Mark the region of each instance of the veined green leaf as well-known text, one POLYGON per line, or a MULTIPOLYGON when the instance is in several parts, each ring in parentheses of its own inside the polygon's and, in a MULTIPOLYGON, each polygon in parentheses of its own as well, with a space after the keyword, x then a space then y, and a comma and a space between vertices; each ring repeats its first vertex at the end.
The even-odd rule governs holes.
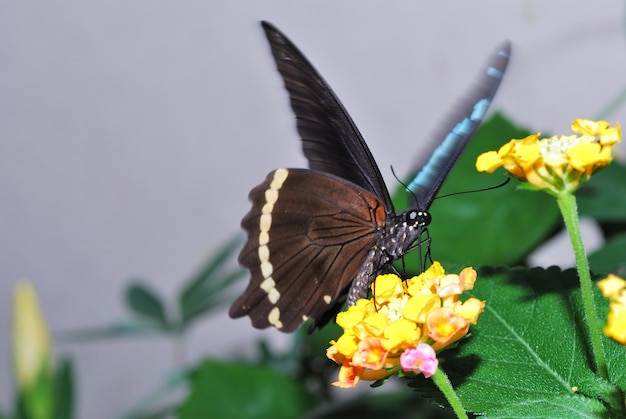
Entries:
MULTIPOLYGON (((602 379, 593 373, 584 315, 582 311, 577 276, 574 270, 561 271, 557 268, 543 269, 502 269, 482 270, 470 295, 486 301, 485 311, 471 330, 471 337, 460 344, 457 350, 444 351, 441 355, 445 360, 443 367, 452 381, 466 409, 490 417, 556 417, 579 418, 614 417, 625 415, 624 403, 626 348, 620 347, 606 339, 605 344, 611 382, 602 379)), ((607 302, 596 289, 596 300, 602 314, 606 311, 607 302)))

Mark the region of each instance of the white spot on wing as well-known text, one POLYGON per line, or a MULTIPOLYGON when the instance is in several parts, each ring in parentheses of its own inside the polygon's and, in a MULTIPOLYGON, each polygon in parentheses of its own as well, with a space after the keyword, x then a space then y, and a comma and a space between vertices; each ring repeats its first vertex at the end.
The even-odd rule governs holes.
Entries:
POLYGON ((330 304, 332 300, 332 297, 329 295, 325 295, 324 294, 323 299, 326 304, 330 304))
POLYGON ((275 288, 275 284, 274 280, 270 277, 266 279, 260 284, 260 288, 264 290, 267 294, 268 293, 275 288))
POLYGON ((273 210, 273 204, 269 203, 265 203, 263 207, 262 208, 262 214, 271 214, 273 210))
POLYGON ((276 189, 267 189, 265 192, 265 198, 267 203, 273 205, 278 199, 278 190, 276 189))
POLYGON ((267 245, 260 245, 258 249, 258 256, 261 263, 270 261, 269 260, 269 256, 270 254, 269 249, 267 245))
POLYGON ((280 329, 284 326, 280 320, 280 311, 278 307, 274 307, 270 312, 268 315, 268 320, 269 324, 279 329, 280 329))
POLYGON ((262 214, 260 218, 260 222, 259 225, 261 233, 264 232, 269 232, 269 230, 271 226, 271 214, 262 214))
POLYGON ((273 273, 273 267, 271 263, 267 262, 263 262, 260 264, 261 272, 264 278, 267 278, 272 279, 271 276, 273 273))
POLYGON ((288 175, 288 170, 283 168, 279 169, 277 169, 274 173, 274 177, 272 183, 270 184, 270 188, 273 189, 280 189, 282 186, 288 175))
POLYGON ((274 288, 269 291, 268 292, 268 297, 269 301, 273 304, 275 304, 279 301, 280 297, 280 294, 276 288, 274 288))
POLYGON ((280 295, 279 291, 275 287, 275 283, 272 277, 268 277, 260 284, 260 288, 267 293, 269 301, 273 304, 279 301, 280 295))
MULTIPOLYGON (((268 189, 265 192, 265 203, 262 208, 259 222, 258 251, 258 255, 261 272, 265 280, 260 284, 260 288, 266 293, 269 300, 272 304, 276 304, 279 300, 281 295, 276 287, 276 283, 272 277, 273 273, 273 266, 270 260, 271 256, 270 250, 268 246, 270 239, 272 220, 272 215, 274 207, 279 198, 279 192, 288 175, 288 169, 279 169, 274 172, 273 177, 268 189)), ((279 308, 274 306, 268 315, 268 319, 269 324, 279 329, 283 327, 280 317, 280 312, 279 308)))

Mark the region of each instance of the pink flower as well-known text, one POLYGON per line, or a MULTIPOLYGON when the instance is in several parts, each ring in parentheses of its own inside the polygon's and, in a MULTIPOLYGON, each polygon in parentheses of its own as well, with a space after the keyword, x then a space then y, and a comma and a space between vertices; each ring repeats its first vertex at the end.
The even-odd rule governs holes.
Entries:
POLYGON ((408 349, 403 352, 400 359, 401 368, 406 371, 421 373, 427 378, 433 375, 437 370, 438 366, 438 360, 435 352, 430 345, 424 343, 420 343, 413 348, 408 349))

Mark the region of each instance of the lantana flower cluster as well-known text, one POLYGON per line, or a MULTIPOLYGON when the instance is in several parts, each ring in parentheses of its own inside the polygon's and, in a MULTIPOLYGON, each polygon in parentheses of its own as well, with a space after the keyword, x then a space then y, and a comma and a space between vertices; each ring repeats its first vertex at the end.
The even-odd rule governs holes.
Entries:
POLYGON ((343 334, 327 349, 327 356, 340 365, 339 378, 333 385, 344 388, 355 387, 361 379, 374 381, 387 377, 401 370, 407 375, 420 374, 429 377, 437 371, 438 365, 436 353, 448 347, 466 335, 471 324, 475 324, 484 307, 484 302, 472 297, 463 302, 458 299, 464 291, 473 289, 477 271, 467 267, 459 274, 446 274, 441 264, 435 262, 426 272, 404 281, 395 274, 379 275, 372 285, 372 298, 359 300, 346 311, 338 314, 336 323, 343 328, 343 334))
POLYGON ((477 170, 491 173, 501 166, 516 178, 554 195, 573 192, 594 173, 608 165, 612 159, 612 147, 621 140, 621 129, 618 122, 613 128, 608 122, 577 119, 571 125, 574 135, 540 138, 540 132, 519 140, 511 140, 497 151, 490 151, 479 155, 476 164, 477 170))
POLYGON ((604 296, 610 299, 610 310, 607 323, 603 330, 605 335, 626 346, 626 281, 618 276, 611 274, 606 278, 598 282, 598 286, 601 290, 604 296))

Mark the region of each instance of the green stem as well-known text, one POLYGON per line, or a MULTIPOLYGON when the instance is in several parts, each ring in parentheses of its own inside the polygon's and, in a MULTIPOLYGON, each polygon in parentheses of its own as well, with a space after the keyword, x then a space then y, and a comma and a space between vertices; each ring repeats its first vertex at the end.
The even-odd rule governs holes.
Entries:
POLYGON ((433 381, 444 395, 458 418, 469 419, 463 408, 461 402, 453 388, 452 385, 444 371, 440 366, 432 377, 433 381))
POLYGON ((593 298, 591 276, 582 238, 577 211, 576 199, 574 195, 569 193, 563 193, 556 198, 565 223, 575 255, 578 274, 580 282, 583 305, 591 339, 591 347, 596 366, 598 372, 603 378, 608 379, 608 372, 607 365, 601 339, 602 334, 595 304, 593 298))

